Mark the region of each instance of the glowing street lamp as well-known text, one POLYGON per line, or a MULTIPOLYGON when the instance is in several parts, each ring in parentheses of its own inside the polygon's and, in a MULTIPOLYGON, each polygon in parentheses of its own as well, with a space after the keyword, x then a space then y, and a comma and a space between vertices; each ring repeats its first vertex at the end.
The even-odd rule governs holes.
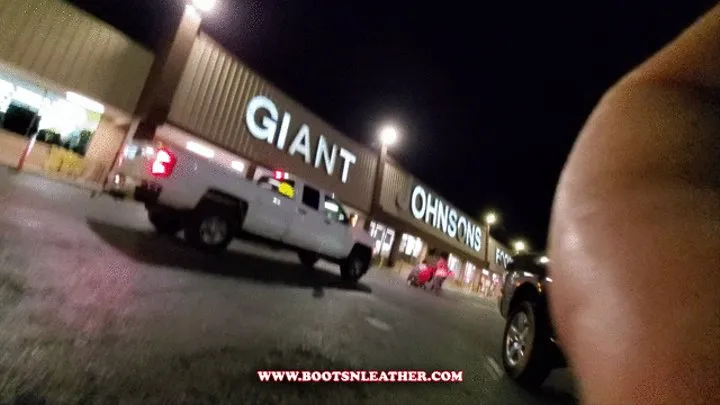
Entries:
POLYGON ((539 259, 539 263, 542 264, 547 264, 551 261, 550 260, 547 256, 541 256, 539 259))
POLYGON ((202 12, 210 12, 215 7, 216 1, 217 0, 192 0, 192 5, 198 10, 202 12))
POLYGON ((513 245, 514 249, 517 253, 520 253, 526 251, 528 247, 527 248, 527 244, 524 241, 520 240, 516 241, 515 241, 513 245))
POLYGON ((380 139, 383 146, 391 146, 396 143, 398 136, 397 130, 393 127, 389 126, 382 129, 380 133, 380 139))
POLYGON ((485 219, 485 223, 490 226, 495 225, 498 221, 498 216, 494 212, 490 212, 486 214, 484 218, 485 219))

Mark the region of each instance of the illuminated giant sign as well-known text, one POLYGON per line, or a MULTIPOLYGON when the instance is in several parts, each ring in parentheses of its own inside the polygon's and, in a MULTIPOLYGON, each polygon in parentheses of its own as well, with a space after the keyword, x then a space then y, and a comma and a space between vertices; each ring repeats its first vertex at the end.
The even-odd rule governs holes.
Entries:
POLYGON ((302 124, 290 143, 286 152, 285 148, 288 140, 288 135, 291 119, 291 114, 285 111, 279 123, 279 110, 273 101, 264 96, 258 95, 251 99, 247 106, 245 119, 247 127, 252 136, 259 140, 275 145, 279 149, 291 156, 300 155, 306 163, 318 169, 322 164, 328 175, 333 175, 338 158, 342 159, 341 182, 347 183, 350 167, 358 161, 356 155, 349 151, 334 144, 330 145, 324 135, 319 135, 317 143, 311 142, 310 127, 306 124, 302 124), (312 152, 312 145, 317 145, 316 150, 312 152))
POLYGON ((463 215, 457 210, 453 208, 436 196, 434 196, 420 185, 416 185, 412 191, 410 201, 410 207, 412 215, 417 219, 421 220, 440 230, 448 236, 454 238, 468 246, 475 251, 480 252, 482 248, 482 228, 463 215))

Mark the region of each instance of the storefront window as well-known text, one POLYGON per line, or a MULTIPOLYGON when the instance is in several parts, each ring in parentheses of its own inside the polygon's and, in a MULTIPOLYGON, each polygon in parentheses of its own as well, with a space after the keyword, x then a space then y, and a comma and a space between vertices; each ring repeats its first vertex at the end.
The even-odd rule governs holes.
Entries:
POLYGON ((453 273, 454 273, 454 277, 457 278, 461 276, 461 273, 462 263, 458 257, 454 255, 450 254, 448 260, 448 266, 453 273))
POLYGON ((422 252, 424 247, 424 243, 422 239, 417 237, 416 241, 412 255, 413 257, 418 258, 422 252))
POLYGON ((407 234, 403 234, 401 238, 400 246, 399 248, 400 252, 405 252, 408 245, 408 241, 409 235, 407 234))
POLYGON ((0 114, 4 115, 11 103, 14 91, 14 85, 7 81, 0 79, 0 114))
POLYGON ((475 275, 476 267, 476 266, 469 262, 467 262, 465 268, 465 276, 463 282, 466 284, 470 284, 473 280, 475 275))
POLYGON ((423 242, 421 238, 414 236, 410 234, 402 234, 401 240, 399 248, 399 252, 405 259, 410 261, 410 263, 416 263, 423 249, 423 242))
POLYGON ((30 82, 4 72, 0 72, 0 124, 4 130, 26 136, 32 136, 36 134, 38 141, 61 147, 82 155, 86 153, 91 137, 98 128, 104 109, 102 105, 75 93, 60 94, 49 90, 30 82))
POLYGON ((389 228, 382 224, 377 223, 373 221, 371 224, 370 231, 371 237, 375 240, 374 255, 380 254, 384 257, 388 256, 394 239, 395 233, 393 229, 389 228))
POLYGON ((499 275, 495 273, 492 274, 491 288, 490 295, 493 296, 497 296, 499 295, 501 291, 502 281, 502 277, 499 275))

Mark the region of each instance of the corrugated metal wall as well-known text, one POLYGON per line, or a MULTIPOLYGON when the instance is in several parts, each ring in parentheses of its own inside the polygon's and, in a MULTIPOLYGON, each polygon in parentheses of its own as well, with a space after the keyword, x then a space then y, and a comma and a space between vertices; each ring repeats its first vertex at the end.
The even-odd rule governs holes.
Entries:
POLYGON ((0 0, 0 62, 39 76, 126 112, 133 113, 154 58, 153 54, 105 23, 59 0, 0 0))
POLYGON ((211 142, 267 167, 287 170, 324 189, 335 192, 343 202, 364 211, 369 210, 377 155, 366 147, 346 137, 256 74, 205 34, 200 34, 193 47, 189 61, 175 95, 170 111, 169 119, 171 123, 211 142), (257 139, 250 134, 245 123, 246 108, 251 98, 258 95, 263 95, 269 98, 277 105, 281 118, 284 112, 292 114, 285 151, 302 124, 310 126, 311 148, 313 157, 316 149, 319 135, 324 135, 329 142, 352 152, 357 157, 357 161, 350 169, 347 183, 342 183, 340 176, 341 159, 336 160, 334 175, 328 175, 322 166, 318 170, 298 156, 291 157, 273 145, 257 139))
MULTIPOLYGON (((440 230, 422 221, 415 219, 410 211, 410 199, 413 186, 420 185, 437 196, 434 191, 394 164, 390 163, 385 165, 384 178, 380 201, 384 212, 399 220, 422 233, 415 233, 431 245, 435 247, 448 250, 466 260, 470 260, 474 263, 479 264, 484 260, 484 240, 483 247, 480 252, 474 251, 465 244, 460 242, 456 239, 451 238, 440 230)), ((484 228, 482 234, 484 239, 485 234, 484 228)), ((412 233, 412 229, 406 230, 412 233)))

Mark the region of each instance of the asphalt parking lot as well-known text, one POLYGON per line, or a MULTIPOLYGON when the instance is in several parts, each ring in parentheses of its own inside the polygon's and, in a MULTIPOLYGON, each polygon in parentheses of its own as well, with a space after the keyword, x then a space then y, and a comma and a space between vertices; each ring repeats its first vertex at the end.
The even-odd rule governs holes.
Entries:
POLYGON ((325 264, 312 274, 301 267, 293 253, 238 241, 222 256, 208 256, 188 248, 181 240, 154 235, 140 205, 100 197, 91 199, 88 191, 26 175, 17 175, 0 168, 0 396, 0 403, 94 404, 357 404, 436 404, 577 404, 571 376, 567 371, 555 372, 541 392, 528 393, 503 378, 498 365, 503 323, 494 302, 450 293, 437 297, 409 287, 387 270, 373 269, 355 289, 341 284, 337 269, 325 264), (259 383, 256 371, 275 369, 306 370, 463 370, 464 382, 419 384, 259 383))

